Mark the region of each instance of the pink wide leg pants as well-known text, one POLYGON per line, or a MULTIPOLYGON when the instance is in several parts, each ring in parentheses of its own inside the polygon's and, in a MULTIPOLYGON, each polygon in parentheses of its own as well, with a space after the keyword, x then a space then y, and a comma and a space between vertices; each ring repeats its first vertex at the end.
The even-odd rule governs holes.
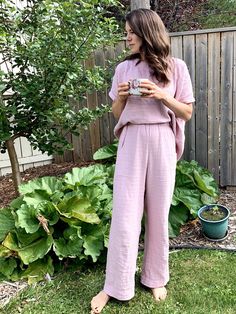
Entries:
POLYGON ((114 180, 113 203, 112 219, 110 233, 107 259, 106 276, 104 291, 109 295, 120 300, 129 300, 134 296, 136 264, 142 216, 145 208, 145 241, 144 258, 141 278, 141 282, 146 286, 152 288, 165 286, 169 279, 169 274, 168 257, 169 253, 168 230, 168 214, 174 188, 176 163, 175 138, 169 123, 163 124, 143 124, 141 125, 129 124, 124 127, 120 136, 114 180))

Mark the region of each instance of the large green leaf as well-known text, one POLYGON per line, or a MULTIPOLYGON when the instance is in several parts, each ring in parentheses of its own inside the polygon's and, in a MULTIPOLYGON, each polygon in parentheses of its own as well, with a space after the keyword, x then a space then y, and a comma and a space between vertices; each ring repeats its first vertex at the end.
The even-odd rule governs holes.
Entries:
POLYGON ((178 205, 180 206, 171 206, 170 212, 169 215, 169 237, 175 237, 179 235, 180 230, 181 226, 185 224, 186 223, 188 219, 188 215, 189 211, 187 207, 183 205, 178 205))
POLYGON ((37 207, 37 215, 41 215, 48 221, 49 225, 53 225, 57 223, 59 219, 59 214, 54 204, 48 201, 43 201, 45 202, 41 202, 37 207))
POLYGON ((96 262, 98 258, 100 255, 101 251, 104 247, 104 239, 100 237, 99 239, 97 236, 90 235, 84 237, 84 242, 83 247, 85 248, 84 253, 84 254, 92 257, 93 262, 96 262))
POLYGON ((58 204, 58 208, 61 214, 62 215, 68 218, 76 218, 82 221, 93 224, 97 224, 101 221, 96 213, 96 212, 91 206, 91 204, 88 199, 77 197, 79 196, 73 196, 73 197, 58 204))
POLYGON ((71 227, 68 227, 64 232, 64 236, 65 237, 54 240, 54 244, 53 247, 56 254, 59 258, 80 256, 83 249, 83 241, 78 237, 78 233, 76 229, 71 227))
POLYGON ((54 270, 52 258, 49 256, 46 257, 38 260, 30 264, 29 265, 26 270, 21 273, 21 279, 25 279, 24 278, 28 280, 28 284, 33 284, 44 279, 48 275, 53 275, 54 270))
POLYGON ((197 162, 193 160, 189 162, 184 160, 182 160, 177 163, 176 174, 176 187, 185 186, 191 189, 192 189, 194 184, 196 189, 199 189, 208 194, 211 196, 216 197, 219 195, 219 190, 217 184, 212 175, 208 170, 200 166, 197 162))
POLYGON ((42 190, 34 190, 33 192, 25 194, 23 198, 24 202, 29 206, 34 206, 35 208, 42 202, 51 200, 50 199, 50 195, 46 192, 48 191, 42 190))
POLYGON ((106 244, 107 228, 107 226, 101 223, 97 226, 85 224, 82 227, 82 236, 84 241, 83 246, 85 250, 84 249, 84 254, 87 256, 91 256, 94 263, 95 262, 96 262, 101 253, 101 252, 104 248, 104 244, 106 244))
POLYGON ((33 192, 36 190, 40 190, 45 191, 48 195, 52 195, 55 192, 61 189, 63 185, 61 179, 54 177, 44 177, 34 180, 28 182, 19 186, 19 192, 22 194, 28 194, 33 192))
POLYGON ((32 243, 36 241, 36 240, 46 236, 46 234, 43 228, 39 228, 36 232, 32 233, 27 233, 25 229, 23 228, 17 228, 17 230, 15 230, 16 237, 18 241, 18 246, 19 248, 27 246, 32 243))
POLYGON ((195 170, 193 172, 195 180, 199 188, 206 193, 211 196, 217 198, 218 194, 218 188, 214 179, 208 170, 201 169, 203 170, 199 172, 200 171, 195 170))
POLYGON ((2 273, 6 278, 10 279, 10 277, 12 274, 14 270, 17 266, 16 260, 15 259, 11 257, 12 258, 3 259, 5 258, 0 257, 0 273, 2 273))
POLYGON ((14 233, 9 232, 2 243, 2 245, 12 251, 17 251, 19 247, 18 244, 18 242, 16 234, 14 233))
POLYGON ((37 231, 39 229, 40 225, 39 221, 37 218, 37 212, 35 207, 26 205, 27 204, 23 204, 16 212, 17 218, 17 227, 20 227, 25 229, 27 233, 33 233, 37 231))
POLYGON ((5 238, 6 234, 13 230, 15 227, 15 223, 14 218, 11 212, 11 209, 9 208, 3 208, 1 209, 0 210, 0 241, 1 241, 5 238))
POLYGON ((51 248, 53 243, 53 239, 52 236, 48 236, 37 240, 29 245, 17 250, 17 252, 23 263, 27 265, 39 259, 44 257, 49 251, 51 248))
POLYGON ((23 262, 23 263, 27 265, 31 263, 40 258, 43 258, 48 252, 50 250, 53 243, 53 239, 52 236, 42 237, 36 240, 28 245, 24 246, 19 245, 18 238, 17 240, 17 235, 14 233, 9 233, 5 239, 2 244, 7 248, 13 251, 17 252, 18 255, 23 262))
POLYGON ((11 201, 10 206, 10 207, 15 209, 19 209, 24 202, 23 196, 24 195, 20 196, 15 199, 11 201))
POLYGON ((201 195, 201 200, 203 204, 212 204, 216 203, 216 197, 208 195, 209 194, 203 193, 201 195))
POLYGON ((105 182, 107 177, 107 173, 103 172, 100 167, 96 165, 92 165, 92 166, 80 168, 74 168, 72 169, 72 173, 67 173, 64 178, 65 182, 70 185, 80 185, 89 186, 99 184, 101 184, 105 182))
POLYGON ((178 200, 186 206, 189 210, 192 215, 196 216, 197 214, 198 209, 202 206, 201 198, 201 194, 199 190, 195 189, 195 190, 188 189, 187 187, 181 187, 179 188, 175 188, 174 195, 175 204, 177 204, 176 200, 178 200))
POLYGON ((2 258, 6 258, 11 256, 12 254, 11 250, 10 250, 2 245, 0 243, 0 257, 2 258))
POLYGON ((93 158, 95 160, 112 159, 110 158, 114 159, 116 157, 117 153, 118 146, 118 142, 116 139, 112 144, 104 146, 99 149, 94 153, 93 158))

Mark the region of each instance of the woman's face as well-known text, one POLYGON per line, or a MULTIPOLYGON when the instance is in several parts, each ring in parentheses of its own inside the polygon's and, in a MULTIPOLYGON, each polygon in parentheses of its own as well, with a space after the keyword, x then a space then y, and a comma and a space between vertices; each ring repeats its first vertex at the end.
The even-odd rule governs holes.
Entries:
POLYGON ((140 52, 140 48, 142 44, 142 39, 133 32, 128 23, 129 22, 126 22, 125 29, 127 36, 126 34, 126 39, 128 46, 131 51, 132 55, 133 54, 140 52))

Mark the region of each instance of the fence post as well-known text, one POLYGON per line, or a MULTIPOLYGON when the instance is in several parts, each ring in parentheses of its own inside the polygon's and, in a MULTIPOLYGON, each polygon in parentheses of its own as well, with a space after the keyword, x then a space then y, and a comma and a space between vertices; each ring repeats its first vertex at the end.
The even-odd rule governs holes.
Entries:
POLYGON ((150 9, 150 1, 148 0, 131 0, 131 11, 139 8, 143 8, 150 9))

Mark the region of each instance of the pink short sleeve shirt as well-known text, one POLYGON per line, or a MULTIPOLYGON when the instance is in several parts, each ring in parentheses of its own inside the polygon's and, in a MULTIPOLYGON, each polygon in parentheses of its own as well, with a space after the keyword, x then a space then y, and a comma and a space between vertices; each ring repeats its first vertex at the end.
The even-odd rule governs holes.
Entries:
MULTIPOLYGON (((174 97, 179 101, 185 103, 190 103, 194 102, 192 85, 188 69, 184 61, 173 57, 173 70, 172 76, 168 85, 164 86, 155 79, 151 73, 148 64, 144 61, 142 61, 137 64, 138 59, 131 60, 127 60, 119 64, 116 68, 115 74, 113 78, 112 86, 109 95, 113 101, 115 100, 118 94, 118 83, 125 82, 135 78, 148 79, 154 82, 160 87, 165 89, 168 94, 174 97)), ((147 99, 137 96, 130 95, 128 99, 125 107, 114 130, 116 137, 119 137, 121 131, 124 125, 128 123, 137 124, 166 123, 171 122, 174 113, 169 109, 160 101, 152 99, 147 99)))

